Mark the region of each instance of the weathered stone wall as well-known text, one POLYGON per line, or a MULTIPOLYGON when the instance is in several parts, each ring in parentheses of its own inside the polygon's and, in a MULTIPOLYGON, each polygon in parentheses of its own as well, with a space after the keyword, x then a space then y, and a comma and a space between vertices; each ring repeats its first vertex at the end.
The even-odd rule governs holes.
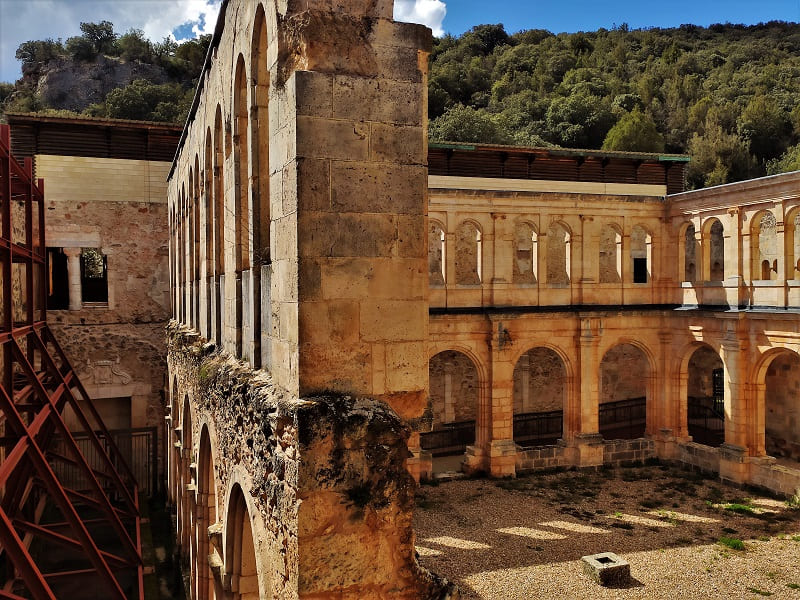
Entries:
MULTIPOLYGON (((81 248, 97 248, 107 259, 108 301, 106 305, 83 306, 80 298, 69 298, 78 309, 48 311, 48 321, 92 399, 105 399, 103 417, 117 423, 128 421, 132 428, 157 427, 159 439, 163 439, 166 366, 163 328, 169 317, 169 285, 166 177, 169 165, 163 162, 52 155, 36 155, 37 175, 46 179, 46 245, 79 253, 81 248)), ((159 445, 159 472, 164 473, 163 445, 159 445)), ((77 261, 67 269, 79 268, 77 261)), ((78 292, 70 288, 70 297, 78 292)))
POLYGON ((514 394, 514 413, 517 414, 563 410, 566 396, 566 373, 563 362, 556 352, 548 348, 534 348, 521 356, 515 367, 513 376, 514 394))
POLYGON ((647 384, 650 373, 650 368, 646 355, 638 348, 630 344, 620 344, 607 352, 600 365, 601 377, 600 403, 614 402, 647 397, 647 384))
MULTIPOLYGON (((174 421, 183 440, 191 440, 191 448, 184 448, 186 464, 200 465, 199 444, 205 430, 210 437, 215 481, 217 515, 227 515, 228 498, 234 483, 245 491, 249 521, 254 539, 260 598, 422 599, 444 597, 448 586, 419 567, 415 559, 412 514, 416 484, 406 469, 408 429, 386 404, 375 400, 334 395, 298 399, 275 385, 268 373, 256 372, 203 340, 195 333, 174 323, 168 328, 169 372, 174 391, 172 415, 177 420, 185 397, 189 399, 191 421, 174 421)), ((222 520, 224 542, 212 548, 227 562, 228 541, 241 535, 229 521, 222 520)), ((178 518, 188 528, 194 521, 184 514, 178 518)), ((197 472, 191 479, 201 481, 209 474, 197 472)), ((195 568, 206 569, 200 561, 195 568)))
POLYGON ((767 453, 772 456, 789 458, 800 462, 800 356, 786 353, 779 356, 770 363, 765 380, 766 421, 765 425, 767 453))
POLYGON ((447 351, 432 358, 430 362, 430 401, 433 418, 432 425, 434 429, 445 423, 475 420, 479 403, 478 375, 475 367, 470 358, 462 353, 451 351, 447 351))

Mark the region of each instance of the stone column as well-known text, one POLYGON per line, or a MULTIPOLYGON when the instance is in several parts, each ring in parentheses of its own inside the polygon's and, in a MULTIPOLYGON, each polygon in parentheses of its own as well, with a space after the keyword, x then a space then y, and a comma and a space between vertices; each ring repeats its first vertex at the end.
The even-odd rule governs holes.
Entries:
POLYGON ((514 367, 511 357, 512 339, 508 329, 508 323, 492 317, 493 334, 490 348, 491 364, 491 420, 489 446, 489 468, 492 477, 513 477, 516 473, 516 445, 513 439, 513 373, 514 367))
POLYGON ((720 478, 737 483, 744 483, 749 476, 748 449, 748 433, 750 385, 747 379, 748 368, 747 341, 738 339, 735 322, 729 322, 725 324, 727 331, 722 344, 722 358, 724 366, 724 386, 725 442, 720 448, 720 478))
POLYGON ((603 440, 599 432, 599 369, 598 348, 601 334, 600 329, 601 324, 599 319, 582 318, 580 324, 580 334, 578 340, 580 362, 579 367, 579 396, 576 401, 568 404, 569 414, 565 420, 569 431, 565 433, 566 442, 573 450, 572 455, 573 463, 577 466, 594 466, 601 465, 603 461, 603 440))
POLYGON ((80 264, 81 248, 65 248, 64 251, 68 259, 69 302, 69 310, 77 311, 82 309, 82 294, 80 264))

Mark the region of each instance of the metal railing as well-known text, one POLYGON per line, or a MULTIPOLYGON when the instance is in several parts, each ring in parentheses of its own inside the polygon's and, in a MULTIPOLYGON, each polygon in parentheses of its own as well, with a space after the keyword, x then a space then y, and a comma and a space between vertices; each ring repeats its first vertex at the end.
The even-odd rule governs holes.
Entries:
POLYGON ((709 400, 689 398, 687 409, 688 423, 688 432, 695 442, 713 447, 717 447, 724 443, 724 413, 717 409, 718 403, 712 400, 713 405, 703 404, 709 400))
POLYGON ((514 441, 523 446, 530 446, 553 445, 563 434, 563 410, 537 413, 526 413, 514 415, 513 431, 514 441))
POLYGON ((440 429, 420 434, 420 443, 423 450, 429 451, 435 456, 442 456, 462 454, 466 451, 466 447, 475 443, 476 431, 476 424, 474 420, 450 423, 439 425, 440 429))
MULTIPOLYGON (((158 438, 157 427, 109 431, 112 438, 137 480, 140 492, 151 498, 158 490, 158 464, 157 460, 158 438)), ((74 490, 82 490, 88 488, 88 481, 72 464, 59 460, 50 461, 52 467, 62 484, 74 490)), ((101 458, 86 433, 73 433, 73 437, 89 465, 94 469, 102 471, 101 458)), ((65 441, 60 436, 55 439, 52 451, 64 456, 70 457, 65 441)), ((97 432, 103 446, 107 445, 104 436, 97 432)))
POLYGON ((646 397, 600 404, 598 412, 600 434, 606 439, 635 439, 644 436, 646 428, 646 397))

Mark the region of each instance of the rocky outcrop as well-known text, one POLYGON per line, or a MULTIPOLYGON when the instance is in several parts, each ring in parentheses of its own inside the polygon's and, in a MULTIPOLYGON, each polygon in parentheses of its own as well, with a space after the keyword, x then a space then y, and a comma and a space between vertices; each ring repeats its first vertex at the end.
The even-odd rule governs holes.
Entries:
POLYGON ((52 60, 34 71, 28 71, 23 78, 28 80, 43 105, 55 109, 64 109, 78 112, 82 111, 91 104, 102 102, 110 91, 116 88, 126 86, 136 79, 146 79, 156 84, 167 83, 170 79, 164 69, 156 65, 141 63, 137 61, 124 62, 119 59, 106 57, 101 55, 91 62, 62 59, 52 60))

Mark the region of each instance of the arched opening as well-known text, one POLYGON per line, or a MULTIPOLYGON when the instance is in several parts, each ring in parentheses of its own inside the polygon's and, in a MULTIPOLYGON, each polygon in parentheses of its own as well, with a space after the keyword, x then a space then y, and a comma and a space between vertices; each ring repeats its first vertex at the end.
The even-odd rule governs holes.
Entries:
POLYGON ((706 234, 704 237, 705 248, 704 255, 704 266, 707 268, 706 273, 706 281, 723 281, 725 270, 724 231, 722 224, 718 219, 712 218, 705 226, 706 234))
POLYGON ((480 384, 477 367, 468 355, 455 351, 444 351, 434 356, 429 363, 430 399, 430 431, 421 434, 421 448, 429 451, 436 457, 462 455, 468 446, 475 443, 477 417, 479 408, 480 384))
POLYGON ((234 251, 236 280, 235 285, 235 353, 238 358, 243 356, 243 318, 244 314, 242 273, 250 269, 251 248, 250 244, 252 237, 250 217, 250 178, 248 142, 249 120, 247 75, 244 59, 240 54, 237 62, 233 104, 235 119, 235 124, 233 133, 235 174, 236 178, 234 216, 235 222, 234 251))
POLYGON ((599 283, 617 283, 621 282, 622 272, 622 266, 621 262, 622 254, 622 236, 620 231, 616 226, 610 225, 604 225, 601 229, 599 251, 599 283))
POLYGON ((477 225, 469 221, 465 221, 458 227, 456 239, 455 274, 457 284, 466 285, 479 285, 481 281, 482 261, 482 237, 481 232, 477 225))
MULTIPOLYGON (((195 483, 191 469, 193 444, 190 402, 188 395, 184 399, 184 403, 181 424, 180 492, 181 496, 180 511, 179 515, 181 551, 182 560, 187 567, 194 567, 194 561, 196 557, 196 536, 194 519, 195 499, 194 495, 195 483)), ((192 568, 192 587, 194 589, 196 569, 192 568)))
POLYGON ((765 423, 765 447, 767 454, 777 458, 800 462, 800 356, 794 352, 786 351, 780 353, 772 360, 767 368, 764 379, 765 423))
POLYGON ((790 261, 791 268, 790 272, 792 273, 791 278, 796 279, 800 278, 800 210, 797 210, 794 215, 789 221, 791 225, 791 232, 789 236, 789 243, 792 250, 792 257, 790 261))
POLYGON ((570 283, 570 235, 566 228, 560 223, 556 222, 549 227, 547 235, 547 284, 554 285, 565 285, 570 283))
POLYGON ((217 600, 216 589, 219 582, 216 582, 209 557, 215 555, 215 562, 219 562, 223 549, 213 547, 209 539, 208 528, 218 522, 215 476, 213 457, 208 430, 204 427, 200 440, 198 462, 198 496, 199 502, 197 519, 198 541, 197 596, 198 600, 217 600))
POLYGON ((689 360, 687 378, 687 405, 688 433, 695 442, 715 447, 720 446, 724 441, 724 421, 725 417, 724 398, 725 394, 724 375, 724 366, 717 352, 704 345, 696 349, 689 360))
POLYGON ((632 279, 633 283, 644 284, 648 283, 651 278, 652 250, 652 238, 648 231, 642 226, 637 225, 632 228, 630 240, 631 245, 632 279))
POLYGON ((446 238, 443 226, 431 220, 429 227, 429 234, 428 238, 429 246, 429 282, 431 286, 443 286, 446 280, 445 271, 445 265, 446 247, 445 249, 446 238))
POLYGON ((651 371, 650 362, 644 352, 634 344, 624 343, 615 346, 606 352, 600 365, 600 376, 601 384, 599 410, 599 431, 604 439, 636 439, 644 436, 646 431, 647 401, 651 371))
POLYGON ((772 280, 777 279, 778 250, 777 245, 777 223, 774 215, 770 210, 756 215, 751 231, 751 247, 753 279, 772 280))
POLYGON ((200 185, 201 178, 199 156, 195 153, 194 166, 194 171, 195 175, 192 201, 193 205, 193 245, 192 250, 194 268, 192 273, 193 299, 193 310, 192 319, 194 328, 200 330, 200 308, 199 304, 200 290, 200 283, 201 253, 200 255, 201 241, 200 235, 201 229, 200 215, 201 207, 200 185))
POLYGON ((544 347, 538 347, 530 350, 520 357, 514 369, 513 381, 514 441, 521 446, 553 445, 563 434, 563 413, 566 400, 567 382, 567 372, 563 360, 554 350, 544 347))
POLYGON ((174 379, 170 401, 170 409, 167 434, 165 438, 167 446, 166 453, 169 458, 169 470, 168 493, 170 503, 174 506, 180 507, 178 496, 178 489, 180 477, 180 449, 175 447, 175 442, 180 441, 175 434, 175 428, 179 425, 177 420, 179 417, 179 395, 177 383, 177 379, 174 379))
POLYGON ((538 236, 536 230, 531 224, 524 222, 518 222, 515 227, 514 248, 514 261, 513 282, 517 284, 533 284, 537 283, 538 275, 537 270, 538 264, 538 236))
POLYGON ((221 302, 223 289, 221 279, 225 271, 225 258, 224 254, 225 244, 225 218, 224 178, 223 129, 221 108, 218 104, 216 111, 214 129, 213 171, 214 187, 214 259, 215 317, 215 339, 218 346, 222 344, 222 328, 224 309, 221 302))
POLYGON ((230 588, 230 600, 256 600, 260 599, 256 561, 256 555, 251 520, 243 492, 237 483, 233 488, 229 499, 226 523, 225 570, 230 588))
POLYGON ((686 228, 684 235, 684 261, 683 259, 684 270, 683 281, 688 282, 695 282, 697 279, 697 250, 696 231, 693 224, 689 224, 686 228))
POLYGON ((213 277, 214 246, 213 242, 214 230, 214 219, 212 173, 213 169, 212 138, 211 129, 207 128, 206 132, 204 152, 203 185, 203 193, 205 214, 204 215, 205 225, 204 229, 205 239, 204 247, 205 251, 204 271, 203 276, 204 280, 206 304, 205 309, 205 336, 209 339, 212 335, 212 297, 214 292, 213 277))

